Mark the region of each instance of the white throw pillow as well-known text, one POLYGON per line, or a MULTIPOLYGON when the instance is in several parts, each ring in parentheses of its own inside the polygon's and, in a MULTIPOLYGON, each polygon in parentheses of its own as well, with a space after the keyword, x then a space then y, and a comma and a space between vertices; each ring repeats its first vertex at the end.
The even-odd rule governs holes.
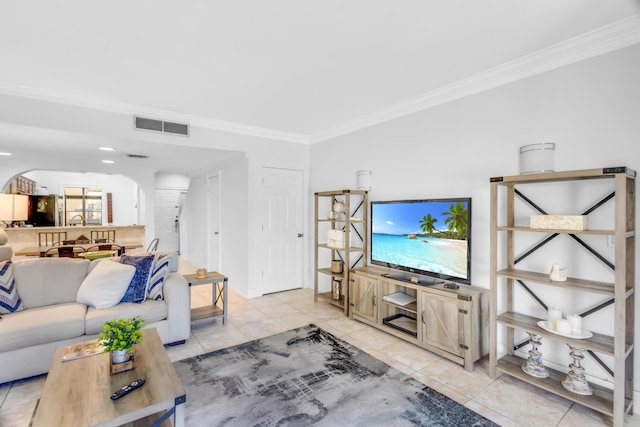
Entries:
POLYGON ((118 304, 124 295, 136 271, 134 266, 113 262, 102 262, 94 267, 82 283, 78 291, 76 301, 83 304, 93 306, 98 309, 103 309, 112 307, 118 304))

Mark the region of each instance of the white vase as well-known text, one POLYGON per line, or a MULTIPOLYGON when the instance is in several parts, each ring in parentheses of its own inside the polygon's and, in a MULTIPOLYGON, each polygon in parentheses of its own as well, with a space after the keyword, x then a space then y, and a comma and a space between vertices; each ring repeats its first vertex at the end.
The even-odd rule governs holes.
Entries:
POLYGON ((115 364, 123 363, 128 361, 131 357, 129 350, 112 350, 112 363, 115 364))

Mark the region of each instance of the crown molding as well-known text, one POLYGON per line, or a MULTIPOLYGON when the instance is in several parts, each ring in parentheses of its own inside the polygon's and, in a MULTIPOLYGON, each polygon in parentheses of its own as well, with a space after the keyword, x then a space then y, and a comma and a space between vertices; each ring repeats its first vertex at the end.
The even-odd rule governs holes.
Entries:
POLYGON ((640 13, 632 16, 514 60, 418 96, 355 119, 327 130, 310 136, 311 143, 319 142, 350 133, 469 96, 594 57, 640 43, 640 13))
POLYGON ((75 96, 71 98, 68 94, 16 85, 0 81, 0 93, 12 96, 24 97, 44 101, 58 103, 78 107, 99 110, 119 114, 142 116, 167 121, 186 123, 208 129, 268 139, 305 144, 309 144, 309 137, 303 134, 283 131, 205 117, 146 107, 101 99, 75 96))
POLYGON ((22 86, 0 81, 0 94, 23 97, 122 114, 142 116, 186 123, 208 129, 274 140, 305 144, 320 142, 353 132, 482 92, 584 60, 640 43, 640 13, 514 60, 426 93, 395 104, 312 135, 283 131, 193 115, 88 97, 72 97, 67 94, 22 86))

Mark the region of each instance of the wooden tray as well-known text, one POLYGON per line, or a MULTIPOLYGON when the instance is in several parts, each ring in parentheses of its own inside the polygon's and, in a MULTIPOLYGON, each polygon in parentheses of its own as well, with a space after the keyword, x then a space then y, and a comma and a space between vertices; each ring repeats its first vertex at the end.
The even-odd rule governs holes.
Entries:
POLYGON ((110 374, 113 375, 124 372, 134 369, 134 353, 132 349, 130 360, 126 362, 115 364, 112 363, 112 354, 108 359, 110 366, 110 374))

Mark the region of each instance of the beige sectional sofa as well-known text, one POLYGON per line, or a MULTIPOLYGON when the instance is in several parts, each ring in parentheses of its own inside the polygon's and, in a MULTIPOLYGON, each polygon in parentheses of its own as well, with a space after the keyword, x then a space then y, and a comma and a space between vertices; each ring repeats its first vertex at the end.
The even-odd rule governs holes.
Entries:
MULTIPOLYGON (((100 309, 77 302, 78 291, 84 280, 95 265, 84 259, 58 258, 40 258, 13 262, 14 283, 26 309, 3 315, 0 321, 0 383, 28 377, 48 372, 55 348, 96 338, 102 329, 102 323, 107 320, 140 316, 145 320, 145 327, 156 327, 164 344, 184 342, 190 335, 190 296, 188 284, 177 271, 177 254, 175 268, 169 269, 163 284, 163 299, 153 300, 148 299, 141 303, 121 302, 112 307, 100 309)), ((103 259, 99 262, 113 262, 103 259)))

